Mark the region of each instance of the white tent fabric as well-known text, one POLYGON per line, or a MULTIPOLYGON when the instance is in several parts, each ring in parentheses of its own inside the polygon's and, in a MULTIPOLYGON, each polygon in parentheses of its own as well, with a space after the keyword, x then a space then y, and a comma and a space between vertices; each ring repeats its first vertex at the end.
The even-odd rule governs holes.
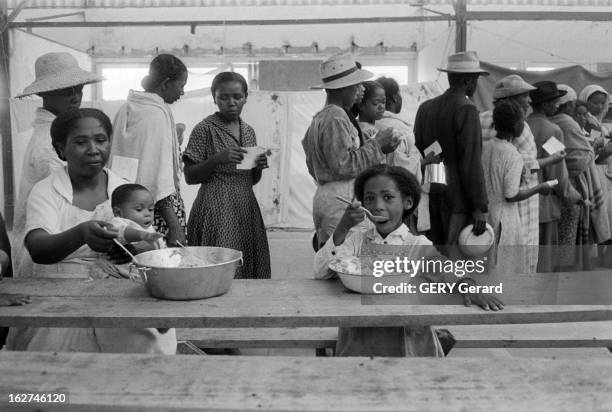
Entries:
MULTIPOLYGON (((265 170, 262 180, 254 189, 261 208, 265 223, 269 227, 312 228, 312 201, 316 187, 314 181, 308 173, 301 141, 314 115, 324 104, 325 95, 322 91, 289 92, 253 91, 249 94, 247 104, 243 112, 243 119, 255 129, 259 145, 273 149, 273 154, 269 160, 270 168, 265 170)), ((36 99, 11 100, 11 109, 16 185, 18 187, 24 152, 31 134, 31 126, 35 109, 41 102, 36 99)), ((205 90, 198 93, 191 92, 172 107, 176 121, 186 123, 186 131, 183 147, 187 144, 190 130, 202 119, 216 110, 209 92, 205 90)), ((402 115, 409 121, 413 118, 419 103, 440 93, 440 87, 435 83, 426 83, 401 88, 405 106, 402 115)), ((105 101, 92 105, 102 109, 112 120, 123 101, 105 101)), ((183 180, 182 191, 188 212, 197 194, 198 186, 188 186, 183 180)))

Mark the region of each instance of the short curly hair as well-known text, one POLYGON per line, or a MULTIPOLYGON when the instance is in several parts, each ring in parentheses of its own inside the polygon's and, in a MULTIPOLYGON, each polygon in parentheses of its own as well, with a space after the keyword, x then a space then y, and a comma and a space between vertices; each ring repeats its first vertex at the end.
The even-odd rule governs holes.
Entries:
POLYGON ((522 110, 516 103, 506 100, 505 100, 498 103, 493 111, 493 121, 494 127, 497 132, 505 132, 514 133, 516 123, 522 119, 524 115, 522 110))
POLYGON ((94 118, 98 120, 111 140, 112 134, 112 124, 108 116, 100 110, 93 108, 75 108, 62 113, 55 118, 51 125, 50 132, 53 147, 61 160, 65 160, 62 157, 58 148, 59 145, 64 145, 68 135, 73 129, 78 120, 86 118, 94 118))
POLYGON ((411 215, 417 207, 421 198, 421 190, 420 185, 416 177, 410 172, 404 168, 382 164, 371 167, 365 170, 357 176, 354 185, 354 192, 358 201, 363 202, 364 194, 364 188, 367 181, 378 176, 387 176, 395 182, 402 196, 412 198, 412 207, 404 212, 403 217, 405 218, 411 215))

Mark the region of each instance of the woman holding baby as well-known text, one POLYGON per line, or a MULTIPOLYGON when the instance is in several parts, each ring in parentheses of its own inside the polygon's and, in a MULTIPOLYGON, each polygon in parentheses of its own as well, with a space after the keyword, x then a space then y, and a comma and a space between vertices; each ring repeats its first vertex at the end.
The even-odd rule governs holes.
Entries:
MULTIPOLYGON (((25 244, 34 262, 34 277, 45 278, 65 278, 80 282, 87 280, 94 262, 112 250, 117 233, 109 223, 113 217, 110 199, 113 190, 126 182, 105 167, 109 157, 111 143, 112 127, 110 120, 103 112, 95 109, 73 109, 59 115, 53 122, 51 128, 52 144, 60 159, 66 162, 66 166, 57 170, 33 187, 27 203, 27 216, 25 232, 25 244)), ((176 335, 174 329, 164 330, 137 328, 126 329, 62 328, 10 328, 7 344, 8 350, 47 351, 109 352, 155 353, 172 354, 176 352, 176 335)))

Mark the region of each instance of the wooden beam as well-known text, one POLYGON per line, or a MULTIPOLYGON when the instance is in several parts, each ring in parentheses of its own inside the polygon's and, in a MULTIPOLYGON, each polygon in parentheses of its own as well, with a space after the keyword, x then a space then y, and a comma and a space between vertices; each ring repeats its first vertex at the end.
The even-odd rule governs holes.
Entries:
POLYGON ((466 51, 467 43, 467 22, 466 18, 467 10, 466 0, 454 0, 453 5, 455 13, 456 35, 456 39, 455 52, 457 53, 466 51))
MULTIPOLYGON (((25 7, 29 0, 22 0, 12 11, 4 23, 0 27, 2 27, 1 31, 7 30, 6 29, 6 23, 10 23, 14 21, 19 14, 25 7)), ((2 2, 4 3, 3 8, 4 8, 3 13, 5 14, 7 13, 6 6, 6 1, 2 2)))
POLYGON ((466 20, 487 21, 512 21, 516 20, 521 21, 612 21, 612 12, 605 12, 601 11, 593 12, 565 12, 543 11, 506 11, 502 12, 496 11, 475 11, 466 13, 466 20))
MULTIPOLYGON (((2 151, 3 184, 4 196, 4 216, 7 228, 12 230, 15 193, 14 192, 14 176, 12 150, 12 141, 10 107, 9 101, 10 95, 9 56, 9 34, 8 30, 3 30, 0 34, 0 131, 2 151)), ((0 2, 0 27, 5 27, 8 25, 7 6, 7 2, 0 2)))
POLYGON ((99 21, 77 22, 52 22, 48 21, 24 22, 16 22, 9 25, 10 28, 40 28, 42 27, 51 28, 93 27, 160 26, 166 27, 173 26, 260 26, 283 25, 306 25, 329 24, 351 24, 374 23, 398 23, 432 21, 447 21, 453 16, 438 15, 433 16, 414 16, 380 17, 346 18, 312 19, 294 19, 242 20, 192 20, 170 21, 99 21))
MULTIPOLYGON (((457 18, 452 15, 434 15, 432 16, 412 16, 348 18, 313 19, 280 19, 258 20, 179 20, 157 21, 104 21, 72 22, 33 21, 9 23, 8 28, 58 28, 95 27, 146 27, 159 26, 163 27, 178 26, 251 26, 338 24, 389 23, 429 22, 448 21, 457 18)), ((472 11, 465 14, 466 21, 510 21, 515 20, 530 21, 612 21, 612 12, 558 12, 542 11, 508 12, 472 11)))

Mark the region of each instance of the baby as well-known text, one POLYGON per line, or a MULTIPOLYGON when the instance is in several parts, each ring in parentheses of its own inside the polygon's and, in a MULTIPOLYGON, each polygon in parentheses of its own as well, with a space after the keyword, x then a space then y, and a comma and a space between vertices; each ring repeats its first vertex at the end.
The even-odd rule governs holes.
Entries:
MULTIPOLYGON (((161 234, 156 232, 152 225, 154 218, 154 200, 149 190, 140 184, 125 184, 116 188, 111 195, 111 204, 114 216, 110 221, 112 226, 111 230, 117 232, 117 240, 123 244, 134 243, 140 251, 147 250, 165 248, 166 246, 161 234)), ((93 278, 119 277, 130 278, 130 264, 117 265, 104 258, 100 258, 90 267, 90 275, 93 278)))
POLYGON ((158 249, 166 247, 161 234, 156 232, 152 225, 154 217, 154 202, 153 197, 149 190, 143 186, 138 184, 125 184, 116 188, 113 192, 111 198, 111 204, 113 211, 114 217, 110 222, 118 233, 118 240, 123 243, 131 243, 144 241, 149 243, 153 248, 158 249))

